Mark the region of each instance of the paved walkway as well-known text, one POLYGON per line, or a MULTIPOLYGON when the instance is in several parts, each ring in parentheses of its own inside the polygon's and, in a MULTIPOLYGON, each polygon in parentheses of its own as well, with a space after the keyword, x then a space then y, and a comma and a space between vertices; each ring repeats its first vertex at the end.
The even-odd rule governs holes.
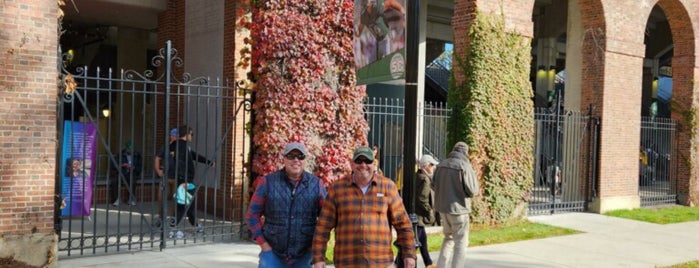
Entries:
MULTIPOLYGON (((470 248, 468 257, 469 267, 486 267, 503 268, 526 267, 646 267, 667 266, 699 259, 699 221, 666 225, 660 225, 611 217, 588 213, 569 213, 556 215, 529 217, 530 221, 578 230, 584 232, 580 234, 470 248)), ((156 268, 199 267, 221 267, 252 268, 257 267, 258 245, 248 242, 237 242, 169 248, 162 252, 156 251, 137 252, 130 254, 123 254, 65 259, 59 259, 58 267, 152 267, 156 268)), ((432 258, 436 261, 438 252, 431 252, 432 258)), ((419 258, 417 267, 425 267, 419 258)))

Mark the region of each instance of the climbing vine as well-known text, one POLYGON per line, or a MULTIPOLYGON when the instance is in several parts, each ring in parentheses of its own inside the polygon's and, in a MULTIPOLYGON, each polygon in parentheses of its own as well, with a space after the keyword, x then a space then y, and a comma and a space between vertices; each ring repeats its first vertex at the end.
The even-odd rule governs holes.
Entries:
POLYGON ((354 0, 260 0, 250 2, 239 14, 239 25, 250 30, 250 37, 245 39, 250 49, 243 48, 241 66, 250 66, 251 71, 247 77, 251 80, 255 97, 253 108, 255 115, 253 128, 255 152, 252 169, 259 174, 266 174, 281 167, 282 159, 280 153, 287 142, 296 141, 304 143, 312 157, 306 161, 311 169, 327 183, 334 181, 339 173, 350 171, 349 158, 354 147, 366 143, 367 125, 362 112, 362 102, 366 94, 365 88, 355 86, 355 76, 352 41, 354 0), (243 16, 247 11, 251 16, 243 16))
POLYGON ((459 141, 466 141, 470 147, 470 159, 479 176, 482 187, 481 195, 473 200, 473 221, 480 223, 502 223, 521 218, 525 215, 528 194, 532 186, 534 130, 534 118, 531 87, 529 80, 530 47, 527 39, 514 33, 507 33, 503 16, 478 13, 469 31, 468 37, 469 45, 465 57, 455 56, 455 61, 463 72, 464 81, 458 83, 453 77, 448 102, 453 112, 450 118, 448 133, 448 144, 452 145, 459 141))

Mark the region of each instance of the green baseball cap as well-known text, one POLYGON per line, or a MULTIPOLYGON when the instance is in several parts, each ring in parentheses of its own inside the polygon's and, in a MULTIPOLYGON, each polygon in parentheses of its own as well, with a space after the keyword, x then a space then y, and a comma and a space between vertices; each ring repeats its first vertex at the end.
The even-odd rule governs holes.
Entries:
POLYGON ((373 152, 371 148, 362 146, 355 149, 352 159, 355 160, 360 156, 364 156, 365 157, 369 160, 374 161, 374 156, 373 152))

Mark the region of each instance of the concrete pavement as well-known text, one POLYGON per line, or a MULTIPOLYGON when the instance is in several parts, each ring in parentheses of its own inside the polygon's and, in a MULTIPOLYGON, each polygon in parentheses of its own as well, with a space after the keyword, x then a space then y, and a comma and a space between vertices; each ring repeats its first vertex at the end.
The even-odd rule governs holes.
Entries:
MULTIPOLYGON (((469 267, 487 267, 504 268, 527 267, 662 267, 699 259, 699 221, 665 225, 660 225, 587 213, 568 213, 555 215, 530 217, 529 221, 583 231, 579 234, 470 248, 468 256, 469 267)), ((257 267, 258 246, 250 242, 231 242, 214 244, 186 246, 165 249, 164 251, 142 251, 133 253, 62 259, 58 260, 58 267, 152 267, 156 268, 199 267, 228 267, 251 268, 257 267)), ((432 252, 431 255, 436 262, 438 252, 432 252)), ((422 260, 418 259, 418 267, 424 267, 422 260)))

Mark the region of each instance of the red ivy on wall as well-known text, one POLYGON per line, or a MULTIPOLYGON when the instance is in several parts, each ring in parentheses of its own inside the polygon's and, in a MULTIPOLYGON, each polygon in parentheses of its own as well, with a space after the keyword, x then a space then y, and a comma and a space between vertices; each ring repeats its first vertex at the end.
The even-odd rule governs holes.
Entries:
POLYGON ((286 143, 294 141, 302 142, 308 148, 311 158, 306 160, 310 169, 327 183, 334 181, 340 173, 350 172, 349 159, 355 146, 367 144, 366 137, 368 127, 363 115, 363 100, 366 94, 365 87, 355 86, 355 75, 353 55, 353 18, 354 0, 262 0, 250 2, 251 20, 243 20, 239 23, 249 29, 251 37, 246 43, 251 44, 252 50, 240 50, 244 54, 243 67, 250 63, 255 100, 253 107, 255 114, 255 123, 253 127, 255 152, 252 169, 259 174, 267 174, 280 168, 282 164, 281 152, 286 143))

